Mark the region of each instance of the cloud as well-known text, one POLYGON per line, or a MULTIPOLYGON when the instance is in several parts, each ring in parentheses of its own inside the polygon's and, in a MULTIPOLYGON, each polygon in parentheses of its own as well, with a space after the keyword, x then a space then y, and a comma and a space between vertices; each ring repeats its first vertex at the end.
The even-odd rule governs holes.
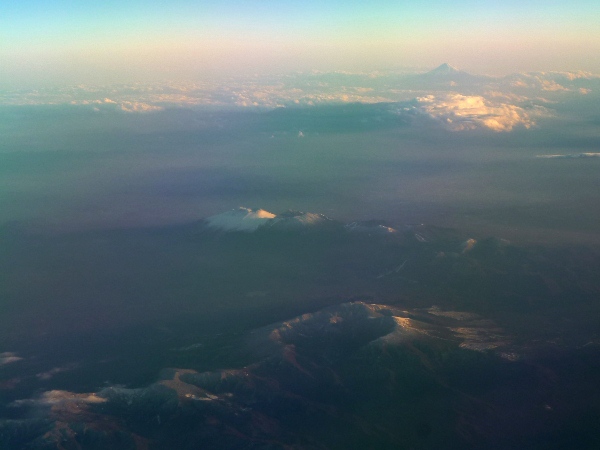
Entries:
POLYGON ((524 96, 509 92, 495 91, 486 91, 484 94, 485 97, 489 99, 492 98, 499 101, 502 100, 506 102, 519 103, 524 103, 530 101, 529 97, 524 96))
POLYGON ((552 80, 540 80, 541 84, 541 89, 545 91, 569 91, 569 89, 563 86, 552 80))
POLYGON ((578 71, 576 72, 550 72, 551 75, 563 77, 571 81, 579 79, 596 79, 600 77, 590 72, 582 71, 578 71))
POLYGON ((16 400, 11 405, 17 407, 23 406, 44 407, 53 407, 56 411, 60 408, 68 408, 72 405, 83 405, 103 403, 107 402, 107 399, 101 397, 94 393, 77 393, 59 390, 45 391, 40 397, 20 400, 16 400))
POLYGON ((120 105, 121 110, 128 112, 147 112, 160 111, 165 109, 160 106, 153 105, 147 104, 149 103, 137 102, 123 101, 120 105))
POLYGON ((86 403, 84 404, 103 403, 107 401, 107 400, 98 396, 94 393, 81 393, 83 394, 69 392, 67 391, 54 390, 43 393, 39 400, 40 404, 52 405, 70 403, 86 403))
POLYGON ((48 380, 52 378, 56 375, 60 373, 72 370, 77 368, 79 366, 76 364, 72 364, 62 367, 55 367, 49 370, 49 371, 39 373, 35 376, 40 380, 48 380))
MULTIPOLYGON (((425 98, 434 91, 437 97, 443 93, 447 96, 462 94, 467 100, 462 101, 464 114, 475 106, 465 104, 480 96, 486 100, 480 109, 488 111, 482 114, 476 113, 469 125, 465 119, 446 124, 451 129, 469 129, 481 127, 506 132, 516 125, 528 127, 532 124, 528 100, 544 96, 555 102, 571 98, 572 93, 581 95, 600 91, 600 76, 584 72, 542 72, 520 73, 498 78, 474 76, 460 72, 462 78, 440 84, 421 74, 405 74, 393 72, 373 74, 333 72, 313 72, 274 76, 242 76, 212 81, 143 83, 109 86, 89 86, 83 85, 27 90, 0 91, 0 105, 85 105, 98 111, 108 110, 141 113, 160 111, 167 107, 196 107, 255 108, 268 109, 296 105, 310 106, 328 104, 405 102, 416 97, 425 98), (493 98, 494 104, 487 101, 493 98)), ((458 117, 446 117, 453 121, 458 117)))
POLYGON ((584 94, 589 92, 590 87, 596 88, 599 84, 600 80, 599 76, 591 73, 578 71, 580 72, 538 72, 514 74, 504 78, 504 82, 499 83, 509 89, 516 88, 521 90, 526 89, 537 91, 543 91, 549 93, 558 93, 579 92, 584 94))
POLYGON ((522 108, 513 104, 493 102, 493 103, 481 96, 469 96, 456 93, 442 95, 428 95, 416 99, 416 109, 443 123, 445 127, 453 131, 473 130, 482 128, 500 132, 510 131, 517 126, 529 128, 535 124, 528 113, 522 108))
POLYGON ((530 86, 522 80, 515 80, 510 82, 510 86, 515 87, 522 88, 526 88, 530 86))
POLYGON ((5 353, 0 353, 0 366, 5 365, 19 361, 23 359, 23 358, 18 356, 14 353, 10 352, 3 352, 5 353))
POLYGON ((584 152, 586 153, 570 154, 548 154, 536 155, 536 158, 547 159, 569 159, 592 158, 600 158, 600 153, 596 152, 584 152))

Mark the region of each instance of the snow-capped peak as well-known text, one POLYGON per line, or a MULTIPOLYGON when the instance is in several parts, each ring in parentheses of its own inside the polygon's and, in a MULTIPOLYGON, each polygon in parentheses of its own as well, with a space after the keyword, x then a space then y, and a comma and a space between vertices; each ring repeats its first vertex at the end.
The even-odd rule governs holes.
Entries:
POLYGON ((321 214, 300 212, 290 210, 281 214, 277 215, 261 209, 255 210, 243 207, 235 209, 204 219, 204 223, 208 228, 226 231, 237 231, 252 232, 262 228, 269 228, 275 230, 289 230, 302 229, 315 226, 334 223, 332 220, 321 214))
POLYGON ((241 207, 210 217, 205 220, 206 224, 209 228, 220 229, 230 231, 243 231, 252 232, 269 221, 276 217, 276 215, 262 209, 253 210, 245 207, 241 207))
POLYGON ((428 73, 437 74, 455 74, 460 72, 461 71, 457 68, 447 63, 444 63, 439 66, 428 73))

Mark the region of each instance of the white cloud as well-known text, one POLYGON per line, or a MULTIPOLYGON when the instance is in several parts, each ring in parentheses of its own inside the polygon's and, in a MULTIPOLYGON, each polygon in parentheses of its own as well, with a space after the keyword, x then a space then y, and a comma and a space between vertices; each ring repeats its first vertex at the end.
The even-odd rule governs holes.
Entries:
POLYGON ((526 88, 530 86, 522 80, 513 80, 515 81, 511 81, 510 86, 515 87, 522 88, 526 88))
POLYGON ((530 98, 522 95, 514 94, 516 93, 497 91, 488 91, 483 94, 485 98, 497 100, 502 100, 506 102, 516 103, 520 103, 529 102, 530 98))
POLYGON ((582 79, 589 80, 598 79, 599 75, 584 71, 578 71, 576 72, 542 72, 535 74, 541 77, 546 77, 550 79, 565 79, 571 81, 582 79))
POLYGON ((435 96, 431 95, 417 98, 417 110, 428 115, 433 118, 439 120, 449 129, 453 131, 471 130, 480 128, 484 128, 499 132, 510 131, 517 126, 529 128, 535 124, 529 114, 521 107, 506 103, 493 103, 481 96, 469 96, 456 93, 435 96))
MULTIPOLYGON (((0 105, 85 105, 96 110, 124 111, 130 113, 144 113, 162 110, 166 107, 186 107, 207 106, 251 108, 273 108, 291 105, 313 106, 323 104, 404 102, 416 97, 424 98, 435 90, 437 100, 442 95, 457 95, 458 87, 451 87, 451 83, 428 85, 426 80, 410 75, 391 72, 378 74, 315 72, 268 77, 244 76, 213 81, 153 83, 106 86, 68 86, 59 88, 12 91, 0 91, 0 105)), ((467 129, 481 127, 506 132, 516 125, 529 126, 533 123, 527 116, 537 115, 530 107, 541 95, 557 103, 575 93, 581 95, 600 91, 600 76, 582 72, 531 72, 495 78, 469 77, 458 83, 465 100, 461 101, 462 111, 446 118, 450 120, 447 124, 451 129, 467 129), (466 104, 476 98, 483 98, 484 105, 466 104), (474 112, 470 122, 463 116, 478 108, 480 112, 474 112)))
POLYGON ((549 159, 568 159, 591 158, 596 158, 600 157, 600 153, 596 152, 584 152, 586 153, 570 154, 547 154, 537 155, 536 158, 549 159))
POLYGON ((128 112, 147 112, 160 111, 164 109, 163 107, 141 102, 137 102, 123 101, 120 105, 121 110, 128 112))
POLYGON ((542 90, 547 91, 569 91, 569 89, 563 86, 552 80, 540 80, 541 88, 542 90))
POLYGON ((14 353, 10 352, 3 352, 5 353, 0 353, 0 366, 16 362, 22 360, 23 358, 18 356, 14 353))
POLYGON ((520 90, 525 89, 556 93, 579 92, 584 94, 589 92, 589 88, 598 86, 600 80, 600 76, 586 72, 578 71, 580 72, 538 72, 514 74, 505 78, 503 84, 506 88, 511 89, 516 88, 520 90))

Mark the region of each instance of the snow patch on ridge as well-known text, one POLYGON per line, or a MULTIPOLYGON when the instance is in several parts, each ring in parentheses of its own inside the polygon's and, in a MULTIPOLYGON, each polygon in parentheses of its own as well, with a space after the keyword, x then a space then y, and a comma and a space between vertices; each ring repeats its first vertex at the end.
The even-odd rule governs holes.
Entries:
POLYGON ((228 211, 224 213, 213 216, 206 219, 206 224, 209 228, 226 230, 229 231, 241 231, 252 232, 272 219, 276 217, 276 215, 262 209, 254 210, 240 206, 239 208, 228 211))
POLYGON ((279 230, 286 230, 301 229, 307 227, 319 225, 328 222, 332 220, 321 214, 300 212, 291 210, 278 215, 269 212, 262 209, 254 210, 244 207, 240 207, 205 219, 206 226, 213 229, 218 229, 228 231, 236 231, 253 232, 260 228, 271 228, 279 230))
POLYGON ((313 226, 329 220, 327 217, 321 214, 311 213, 306 213, 298 211, 293 211, 291 210, 277 216, 267 225, 280 229, 291 229, 302 228, 308 226, 313 226))

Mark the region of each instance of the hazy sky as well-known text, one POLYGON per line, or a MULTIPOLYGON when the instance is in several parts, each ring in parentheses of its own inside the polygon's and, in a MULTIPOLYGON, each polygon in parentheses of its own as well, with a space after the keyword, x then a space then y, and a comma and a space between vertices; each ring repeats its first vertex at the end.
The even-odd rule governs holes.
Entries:
POLYGON ((20 84, 100 83, 200 78, 249 72, 286 72, 300 70, 370 70, 403 67, 431 68, 445 61, 475 73, 504 74, 516 71, 549 70, 579 70, 600 71, 600 2, 593 0, 560 1, 548 0, 462 1, 458 4, 441 0, 409 1, 374 0, 369 2, 352 0, 239 0, 203 1, 181 0, 107 0, 99 3, 73 0, 4 0, 0 7, 0 81, 3 85, 20 84))

